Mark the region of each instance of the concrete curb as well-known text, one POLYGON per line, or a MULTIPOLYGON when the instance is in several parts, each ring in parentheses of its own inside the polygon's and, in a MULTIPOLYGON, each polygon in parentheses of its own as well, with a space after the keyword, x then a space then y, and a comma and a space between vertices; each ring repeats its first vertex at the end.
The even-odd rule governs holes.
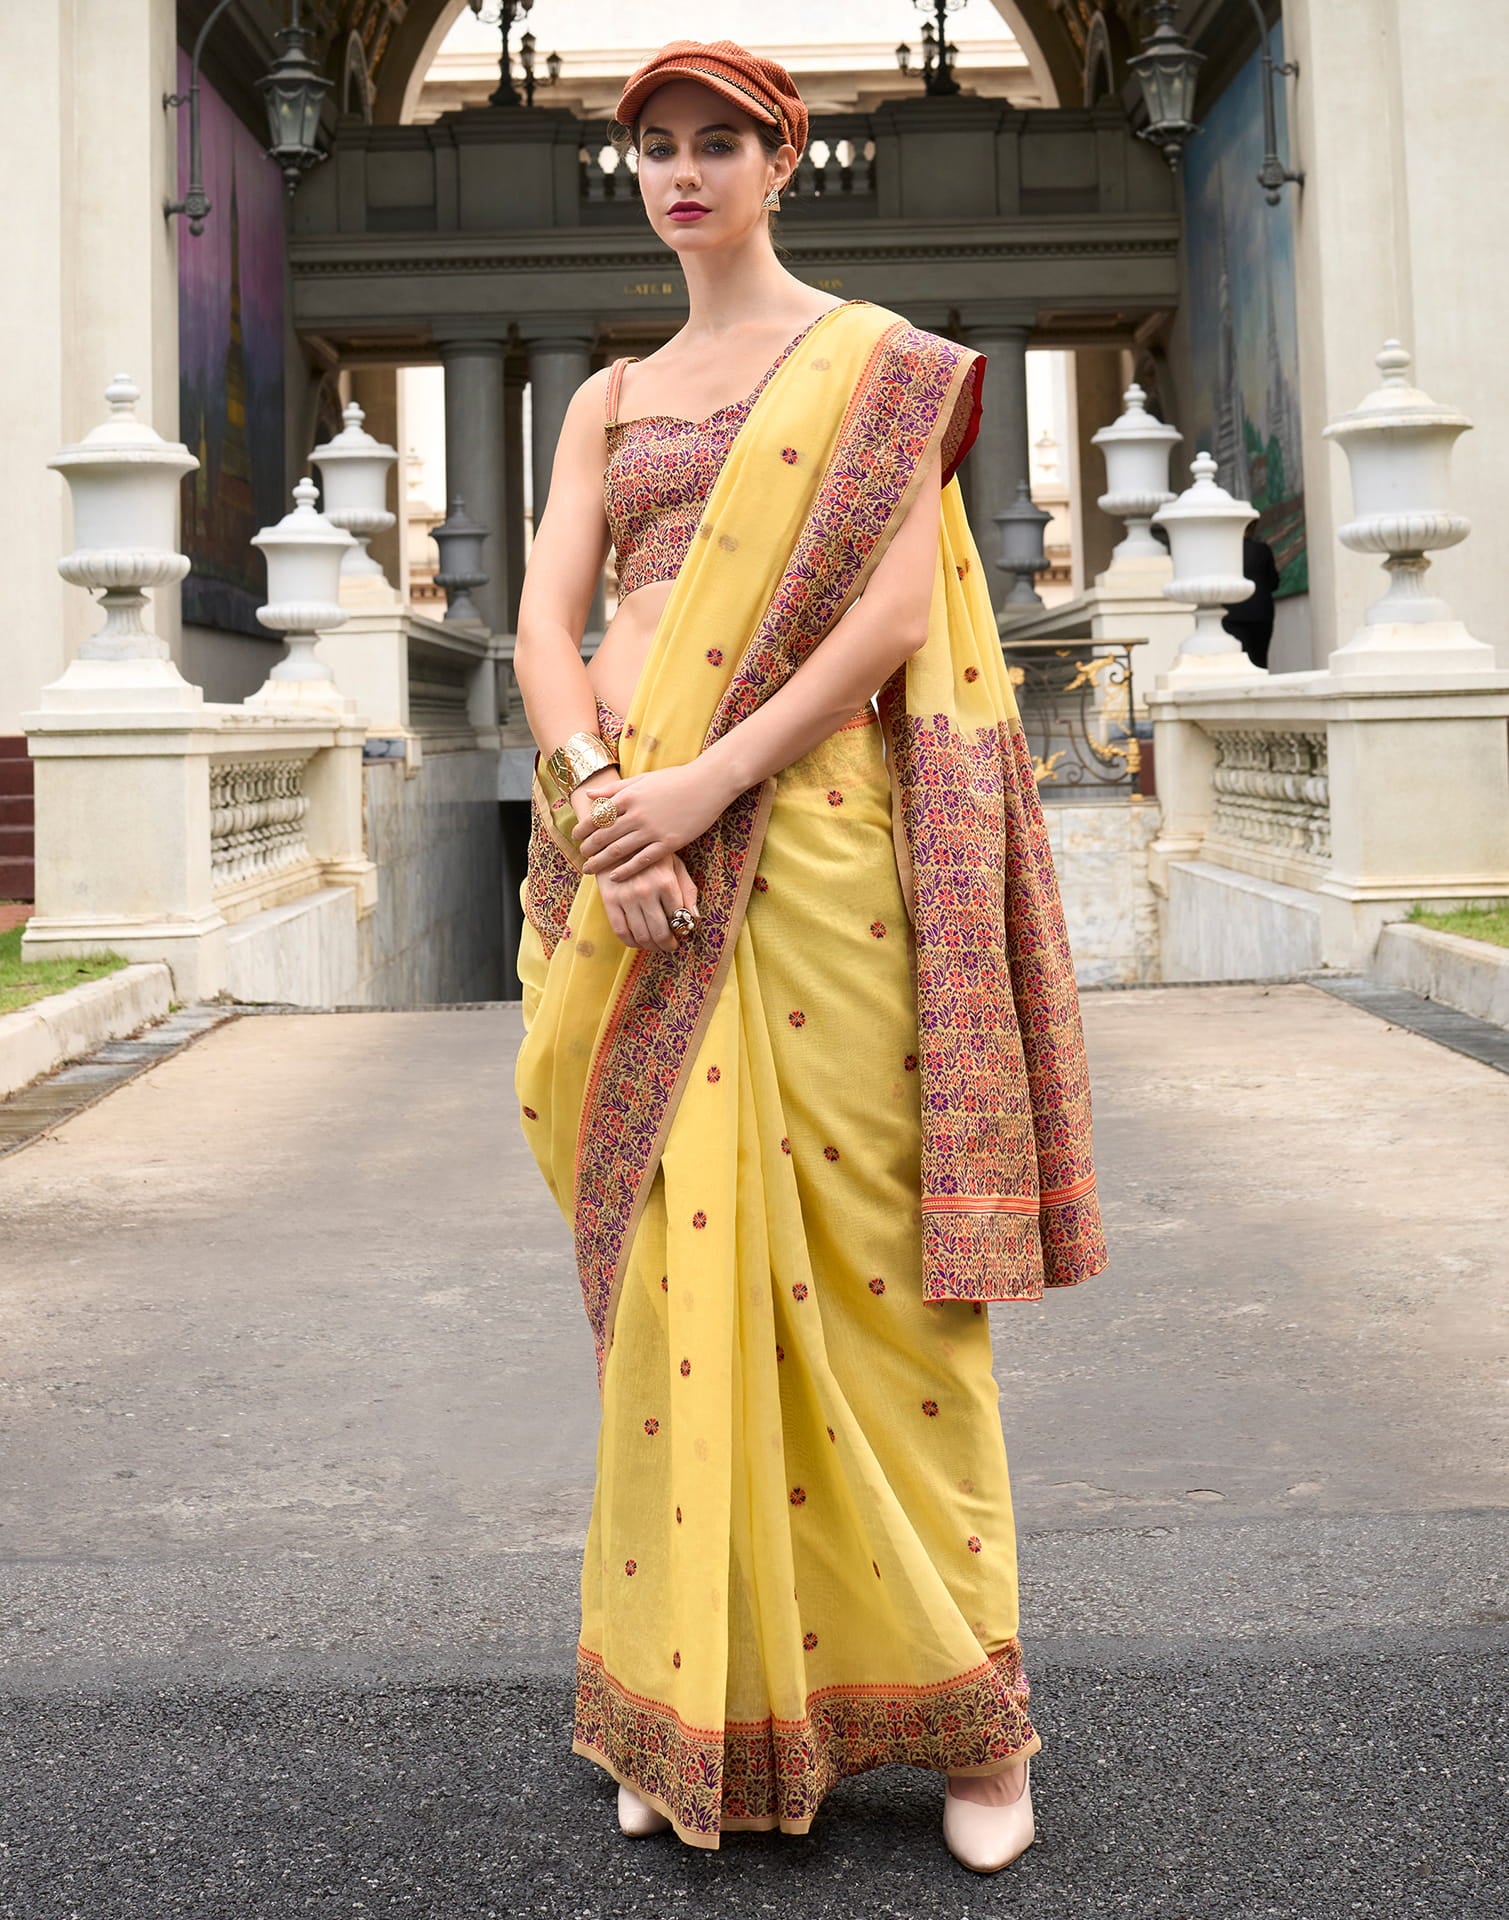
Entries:
POLYGON ((1498 1026, 1509 1029, 1509 948, 1405 922, 1391 922, 1382 929, 1371 969, 1373 976, 1385 984, 1400 987, 1498 1026))
POLYGON ((66 1063, 86 1055, 107 1041, 124 1037, 167 1014, 172 1000, 172 978, 166 963, 132 964, 109 976, 45 998, 0 1018, 0 1098, 5 1098, 66 1063))

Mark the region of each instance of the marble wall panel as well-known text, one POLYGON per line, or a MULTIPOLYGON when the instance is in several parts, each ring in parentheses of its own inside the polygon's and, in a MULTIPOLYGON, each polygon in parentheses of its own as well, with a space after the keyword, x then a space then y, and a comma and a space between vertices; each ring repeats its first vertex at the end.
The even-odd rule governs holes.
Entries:
POLYGON ((416 774, 407 778, 400 762, 375 762, 364 770, 367 852, 379 869, 379 901, 362 925, 363 1000, 368 1004, 400 1007, 501 998, 503 990, 502 858, 496 751, 427 752, 416 774))

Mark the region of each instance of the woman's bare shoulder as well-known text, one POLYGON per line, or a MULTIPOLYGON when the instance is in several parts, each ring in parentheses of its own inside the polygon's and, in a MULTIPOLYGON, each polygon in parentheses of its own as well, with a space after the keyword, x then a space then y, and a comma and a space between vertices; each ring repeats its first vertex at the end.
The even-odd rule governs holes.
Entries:
POLYGON ((611 374, 611 365, 606 365, 592 373, 577 386, 568 405, 568 413, 575 417, 583 417, 595 411, 600 419, 605 404, 609 379, 611 374))

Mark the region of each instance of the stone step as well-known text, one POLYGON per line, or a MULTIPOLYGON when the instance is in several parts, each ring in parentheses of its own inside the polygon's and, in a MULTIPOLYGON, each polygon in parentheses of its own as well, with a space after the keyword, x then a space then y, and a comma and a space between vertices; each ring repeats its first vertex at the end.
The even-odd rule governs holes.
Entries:
POLYGON ((35 878, 34 861, 30 856, 13 855, 0 852, 0 900, 32 901, 35 896, 35 878))
MULTIPOLYGON (((23 753, 18 756, 8 750, 15 744, 14 738, 0 736, 0 795, 29 795, 34 791, 33 762, 23 753)), ((25 740, 21 738, 20 743, 24 750, 25 740)))

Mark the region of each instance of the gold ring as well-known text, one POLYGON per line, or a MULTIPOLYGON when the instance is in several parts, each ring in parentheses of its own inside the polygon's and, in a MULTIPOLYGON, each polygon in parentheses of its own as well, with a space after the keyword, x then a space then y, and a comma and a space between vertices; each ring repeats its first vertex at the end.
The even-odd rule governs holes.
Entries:
POLYGON ((675 910, 668 916, 668 923, 672 931, 679 935, 688 935, 694 931, 696 923, 695 916, 687 909, 683 907, 675 910))
POLYGON ((596 826, 607 828, 617 821, 618 815, 614 800, 609 796, 600 796, 594 799, 591 810, 591 816, 596 826))

